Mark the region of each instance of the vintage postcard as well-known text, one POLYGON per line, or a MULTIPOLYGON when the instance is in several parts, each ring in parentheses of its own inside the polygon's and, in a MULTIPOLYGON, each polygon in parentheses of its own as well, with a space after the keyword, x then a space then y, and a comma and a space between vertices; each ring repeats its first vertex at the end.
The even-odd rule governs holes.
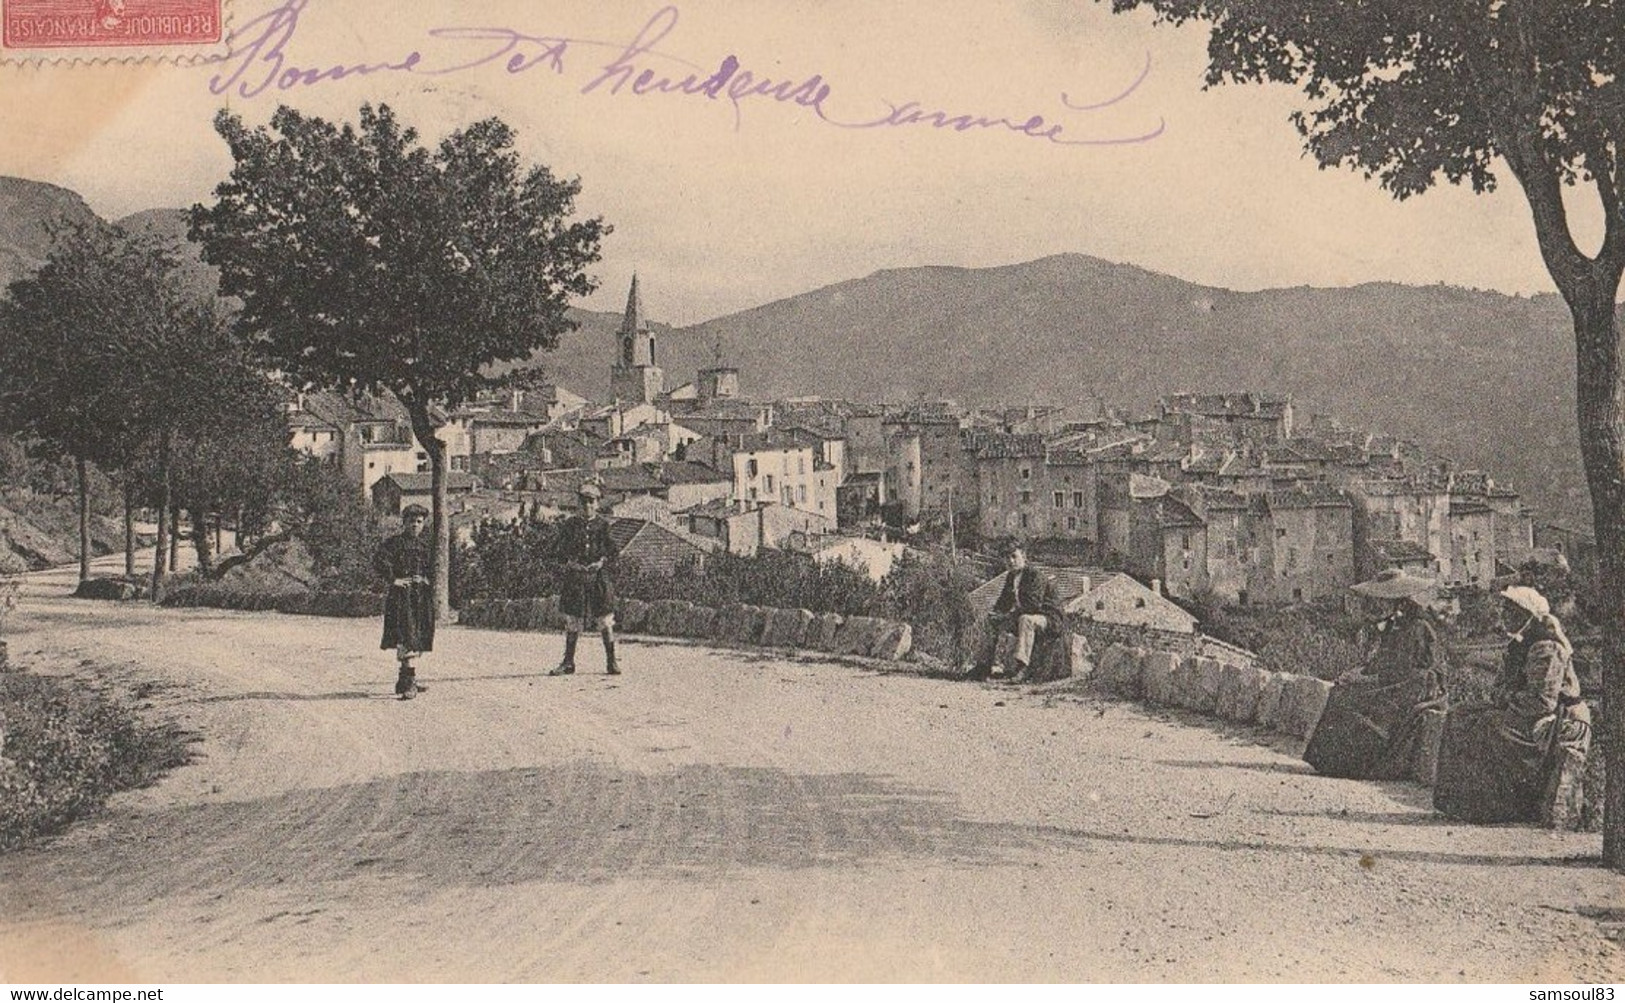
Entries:
POLYGON ((1309 3, 633 0, 0 0, 0 981, 19 985, 316 982, 1505 982, 1562 985, 1625 982, 1625 798, 1609 809, 1604 774, 1621 589, 1620 382, 1614 305, 1625 257, 1612 81, 1625 16, 1611 5, 1506 3, 1448 15, 1309 3))

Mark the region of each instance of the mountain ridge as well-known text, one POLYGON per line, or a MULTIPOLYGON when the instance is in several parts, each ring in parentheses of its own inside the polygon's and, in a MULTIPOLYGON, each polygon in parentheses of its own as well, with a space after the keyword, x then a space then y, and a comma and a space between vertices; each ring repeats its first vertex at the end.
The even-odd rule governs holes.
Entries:
MULTIPOLYGON (((1376 280, 1348 287, 1302 286, 1234 291, 1076 252, 1059 252, 1027 261, 987 267, 928 265, 886 268, 679 328, 655 323, 659 362, 673 387, 715 361, 715 344, 741 373, 741 394, 754 397, 819 396, 881 402, 945 396, 967 404, 1075 402, 1087 396, 1142 410, 1167 393, 1250 389, 1292 395, 1302 416, 1322 411, 1355 425, 1407 437, 1514 486, 1548 518, 1573 523, 1589 516, 1575 423, 1572 328, 1556 295, 1518 296, 1441 284, 1422 286, 1376 280)), ((60 186, 0 178, 0 233, 0 280, 43 259, 49 245, 44 218, 95 216, 77 195, 60 186)), ((555 381, 588 396, 604 396, 621 313, 576 308, 569 314, 581 327, 534 360, 555 381)), ((117 221, 130 229, 184 236, 182 210, 145 210, 117 221)))

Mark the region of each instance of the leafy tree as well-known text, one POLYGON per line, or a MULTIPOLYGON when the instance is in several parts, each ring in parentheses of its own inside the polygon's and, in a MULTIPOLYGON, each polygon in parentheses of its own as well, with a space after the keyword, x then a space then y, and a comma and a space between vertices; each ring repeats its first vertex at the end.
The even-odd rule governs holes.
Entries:
POLYGON ((78 487, 81 580, 89 577, 89 463, 115 470, 129 463, 140 440, 147 412, 142 373, 152 373, 150 346, 163 329, 171 291, 166 280, 173 262, 164 251, 149 243, 130 240, 114 228, 70 227, 56 234, 55 247, 38 273, 12 283, 0 305, 0 428, 40 438, 75 459, 78 487))
POLYGON ((1282 83, 1302 88, 1307 107, 1292 117, 1305 145, 1323 167, 1347 166, 1361 171, 1399 199, 1421 194, 1442 180, 1490 192, 1504 167, 1526 196, 1543 262, 1571 312, 1578 360, 1577 414, 1599 552, 1599 591, 1608 612, 1601 725, 1612 783, 1606 794, 1603 855, 1613 868, 1625 870, 1625 387, 1615 306, 1625 259, 1625 36, 1625 4, 1600 0, 1111 0, 1114 12, 1150 7, 1161 22, 1211 24, 1206 83, 1282 83), (1601 206, 1604 227, 1599 248, 1587 254, 1574 238, 1565 192, 1584 190, 1601 206))
POLYGON ((522 168, 510 127, 495 118, 473 123, 428 150, 386 105, 361 107, 359 125, 337 125, 281 106, 266 127, 250 129, 236 116, 222 110, 215 123, 235 159, 232 174, 216 188, 217 203, 192 208, 191 234, 221 273, 221 290, 242 300, 241 325, 256 349, 288 376, 308 386, 389 391, 406 407, 415 436, 432 463, 436 601, 443 616, 449 610, 449 538, 445 445, 437 435, 438 407, 456 407, 495 382, 484 374, 490 364, 527 358, 575 327, 565 314, 570 301, 596 288, 584 270, 598 260, 600 240, 609 230, 599 219, 572 220, 579 181, 557 179, 545 166, 522 168))

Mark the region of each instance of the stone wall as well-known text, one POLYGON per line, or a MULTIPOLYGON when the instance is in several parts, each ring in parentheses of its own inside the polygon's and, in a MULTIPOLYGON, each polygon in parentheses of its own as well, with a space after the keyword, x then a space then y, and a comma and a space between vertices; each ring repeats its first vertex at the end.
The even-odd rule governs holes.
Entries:
MULTIPOLYGON (((626 633, 688 638, 733 646, 787 648, 891 660, 903 659, 912 648, 912 629, 909 624, 886 619, 734 604, 717 608, 676 600, 643 601, 630 598, 622 601, 616 617, 618 629, 626 633)), ((556 596, 534 599, 504 600, 470 600, 460 610, 459 623, 466 626, 518 630, 562 630, 565 622, 556 596)))
POLYGON ((1109 623, 1078 617, 1073 619, 1072 625, 1075 631, 1086 636, 1095 650, 1101 651, 1114 644, 1173 652, 1183 656, 1200 656, 1240 665, 1253 665, 1255 656, 1251 652, 1201 634, 1161 630, 1156 628, 1109 623))
POLYGON ((1305 740, 1313 730, 1325 706, 1333 684, 1313 677, 1266 671, 1251 665, 1200 654, 1193 645, 1191 650, 1171 650, 1113 643, 1098 652, 1091 676, 1109 692, 1155 704, 1180 707, 1239 723, 1250 724, 1305 740))

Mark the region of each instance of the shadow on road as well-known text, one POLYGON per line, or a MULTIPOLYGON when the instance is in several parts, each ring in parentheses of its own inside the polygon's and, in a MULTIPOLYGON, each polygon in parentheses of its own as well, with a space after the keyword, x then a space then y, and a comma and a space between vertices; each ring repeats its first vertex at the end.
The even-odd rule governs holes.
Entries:
POLYGON ((344 691, 328 693, 305 693, 266 691, 260 691, 231 694, 223 694, 197 698, 191 702, 205 704, 260 700, 271 701, 295 701, 293 702, 380 699, 397 699, 394 695, 380 688, 377 692, 357 691, 344 691))
POLYGON ((1225 853, 1263 853, 1347 858, 1367 853, 1386 859, 1449 865, 1512 867, 1595 867, 1599 858, 1420 851, 1374 847, 1367 831, 1348 846, 1256 839, 1202 838, 988 822, 966 818, 951 797, 862 774, 797 774, 780 770, 698 764, 651 775, 580 760, 553 768, 418 773, 252 800, 192 805, 149 813, 130 812, 83 831, 70 852, 30 851, 0 859, 0 885, 26 886, 38 881, 57 896, 105 904, 110 898, 135 909, 163 899, 298 884, 342 883, 358 876, 396 876, 428 890, 541 882, 594 883, 645 878, 711 881, 719 874, 744 868, 860 868, 908 858, 993 867, 1047 851, 1085 851, 1123 845, 1225 853))

